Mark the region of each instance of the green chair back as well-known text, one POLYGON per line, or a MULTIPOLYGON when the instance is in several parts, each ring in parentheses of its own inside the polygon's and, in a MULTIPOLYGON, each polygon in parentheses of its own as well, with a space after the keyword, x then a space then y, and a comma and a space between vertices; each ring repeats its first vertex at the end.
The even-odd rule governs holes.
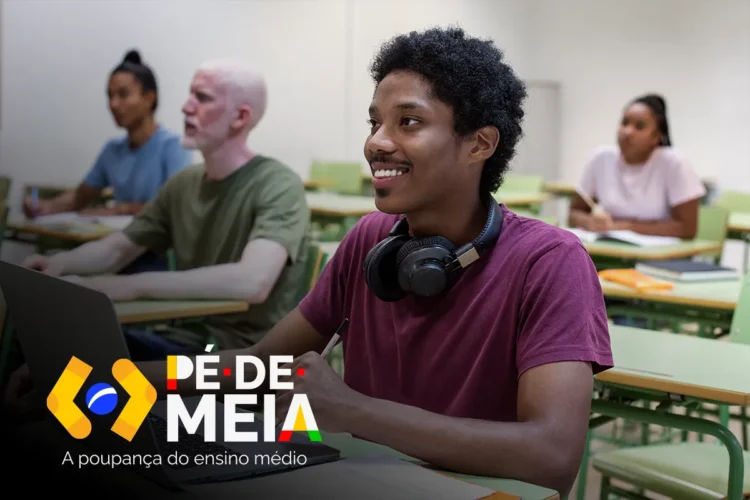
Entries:
POLYGON ((4 239, 6 229, 9 210, 8 206, 6 202, 0 199, 0 249, 2 248, 2 244, 4 239))
POLYGON ((308 253, 304 281, 301 285, 298 296, 298 301, 301 301, 307 293, 313 289, 326 263, 328 255, 316 244, 311 244, 308 249, 308 253))
POLYGON ((5 176, 0 176, 0 203, 6 203, 10 192, 12 181, 9 177, 5 176))
POLYGON ((726 191, 721 193, 716 202, 716 206, 724 207, 731 212, 745 212, 750 213, 750 193, 735 191, 726 191))
POLYGON ((311 166, 310 179, 313 180, 328 181, 332 185, 324 186, 325 190, 336 192, 340 194, 357 195, 361 195, 363 188, 361 166, 359 163, 340 162, 328 162, 314 161, 311 166))
POLYGON ((708 257, 717 262, 720 260, 723 253, 723 244, 726 240, 729 215, 729 209, 719 206, 700 206, 699 210, 698 227, 696 235, 696 239, 720 243, 722 243, 721 249, 717 251, 701 254, 703 256, 708 257))
POLYGON ((743 283, 741 287, 740 295, 732 319, 731 328, 729 338, 730 342, 742 344, 750 344, 750 272, 742 277, 743 283))
POLYGON ((508 191, 538 192, 543 191, 544 185, 544 180, 543 176, 529 175, 524 175, 508 174, 505 179, 499 190, 508 191))

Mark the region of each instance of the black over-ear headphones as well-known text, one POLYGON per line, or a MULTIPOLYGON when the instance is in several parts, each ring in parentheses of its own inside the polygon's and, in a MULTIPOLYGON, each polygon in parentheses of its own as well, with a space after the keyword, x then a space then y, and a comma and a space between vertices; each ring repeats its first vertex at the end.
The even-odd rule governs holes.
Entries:
POLYGON ((422 297, 431 297, 442 293, 449 285, 450 279, 455 272, 469 266, 494 245, 499 237, 503 224, 503 214, 501 208, 492 196, 488 196, 489 212, 484 228, 476 239, 456 250, 454 244, 443 236, 432 236, 421 238, 412 238, 409 234, 409 227, 405 218, 398 221, 391 230, 387 238, 381 241, 370 250, 364 261, 365 280, 369 288, 379 299, 389 302, 397 301, 410 294, 422 297))

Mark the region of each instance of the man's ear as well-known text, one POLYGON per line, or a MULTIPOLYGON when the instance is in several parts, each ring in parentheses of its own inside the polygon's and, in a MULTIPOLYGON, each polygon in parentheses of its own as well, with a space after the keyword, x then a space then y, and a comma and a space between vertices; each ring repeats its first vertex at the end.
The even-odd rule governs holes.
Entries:
POLYGON ((491 157, 495 151, 499 142, 499 130, 493 126, 488 126, 478 129, 473 135, 473 144, 470 153, 470 161, 473 163, 482 163, 491 157))
POLYGON ((243 130, 247 128, 252 118, 252 109, 247 105, 242 105, 239 109, 236 118, 232 121, 232 126, 238 130, 243 130))

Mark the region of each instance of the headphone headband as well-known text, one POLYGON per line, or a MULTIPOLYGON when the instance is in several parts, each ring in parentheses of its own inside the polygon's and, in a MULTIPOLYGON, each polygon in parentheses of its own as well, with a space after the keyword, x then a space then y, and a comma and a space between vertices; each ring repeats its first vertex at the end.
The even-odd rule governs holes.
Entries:
MULTIPOLYGON (((484 227, 478 236, 472 241, 459 248, 455 251, 456 258, 447 265, 447 271, 453 271, 459 268, 465 268, 477 260, 494 245, 502 230, 503 222, 503 216, 502 211, 498 203, 492 196, 488 196, 487 202, 488 208, 488 215, 484 227)), ((409 226, 406 218, 403 218, 396 222, 389 233, 389 236, 409 235, 409 226)))

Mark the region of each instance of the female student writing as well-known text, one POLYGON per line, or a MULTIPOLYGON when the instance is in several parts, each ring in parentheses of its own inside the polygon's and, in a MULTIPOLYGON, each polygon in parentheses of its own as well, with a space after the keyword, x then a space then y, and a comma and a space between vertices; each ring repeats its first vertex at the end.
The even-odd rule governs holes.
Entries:
POLYGON ((166 180, 191 162, 191 155, 180 145, 180 136, 164 128, 157 123, 154 116, 158 103, 158 93, 156 79, 151 69, 142 63, 138 52, 130 50, 119 65, 114 68, 110 74, 107 91, 110 111, 117 126, 126 130, 127 136, 112 139, 105 144, 93 166, 77 189, 65 192, 52 199, 42 200, 32 195, 24 199, 24 212, 29 217, 72 211, 81 211, 93 215, 132 215, 140 212, 144 204, 152 199, 166 180), (112 187, 115 206, 85 209, 101 198, 102 190, 112 187))
POLYGON ((666 112, 666 103, 662 97, 651 94, 634 99, 625 109, 619 126, 617 147, 604 146, 597 150, 585 170, 578 189, 580 193, 573 196, 569 220, 569 225, 597 232, 624 229, 643 234, 693 239, 696 235, 700 201, 706 192, 704 185, 693 170, 672 146, 666 112), (592 201, 596 203, 594 211, 590 205, 592 201))

